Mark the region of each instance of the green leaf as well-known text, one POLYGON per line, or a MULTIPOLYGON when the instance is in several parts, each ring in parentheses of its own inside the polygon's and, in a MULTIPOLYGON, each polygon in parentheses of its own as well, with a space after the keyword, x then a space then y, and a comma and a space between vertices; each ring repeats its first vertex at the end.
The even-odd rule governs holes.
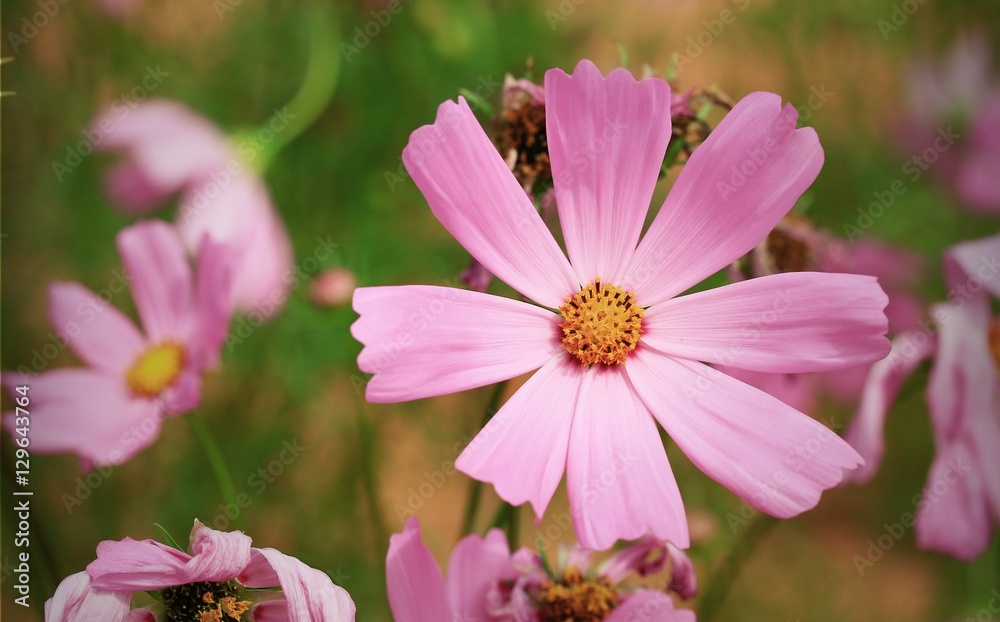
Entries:
POLYGON ((166 543, 175 548, 182 551, 184 550, 176 541, 167 530, 167 529, 158 523, 154 523, 154 526, 159 530, 166 541, 166 543))

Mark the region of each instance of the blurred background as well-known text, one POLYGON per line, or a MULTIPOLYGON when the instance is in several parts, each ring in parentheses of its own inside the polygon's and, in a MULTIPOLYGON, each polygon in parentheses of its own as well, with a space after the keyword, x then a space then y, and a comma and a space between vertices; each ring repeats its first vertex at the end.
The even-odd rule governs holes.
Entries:
MULTIPOLYGON (((44 311, 49 280, 78 281, 97 291, 109 287, 121 265, 113 244, 116 233, 134 220, 117 212, 102 191, 101 173, 115 158, 91 153, 62 175, 55 168, 84 137, 81 132, 102 108, 136 88, 151 71, 163 77, 141 97, 178 100, 233 134, 264 123, 293 97, 304 77, 316 15, 325 16, 338 58, 327 63, 337 74, 336 92, 316 122, 281 151, 265 173, 265 182, 293 240, 296 264, 306 278, 277 317, 224 346, 220 370, 208 376, 200 411, 219 443, 239 490, 252 500, 238 511, 256 545, 274 547, 327 572, 353 595, 361 620, 390 620, 383 580, 388 537, 412 514, 421 519, 425 541, 443 564, 456 541, 470 481, 450 466, 476 430, 491 388, 399 405, 367 405, 355 359, 361 347, 348 333, 355 316, 348 303, 324 310, 310 304, 310 280, 325 267, 346 267, 361 285, 454 283, 469 257, 432 216, 416 186, 402 173, 400 155, 411 131, 433 120, 437 104, 469 88, 497 106, 505 73, 541 79, 549 67, 571 70, 580 58, 590 58, 606 73, 620 64, 623 47, 636 74, 647 64, 662 76, 675 53, 689 60, 676 67, 681 88, 716 86, 736 100, 751 91, 768 90, 811 112, 802 122, 816 128, 826 152, 826 165, 806 198, 811 220, 837 234, 896 179, 907 188, 866 233, 917 252, 927 260, 920 293, 932 301, 944 296, 938 256, 956 241, 995 233, 997 220, 959 209, 951 194, 925 177, 911 183, 902 168, 911 155, 894 147, 893 132, 906 110, 906 69, 915 58, 942 56, 961 33, 977 32, 992 43, 1000 31, 1000 6, 996 2, 728 0, 633 0, 614 4, 587 0, 403 0, 385 25, 375 19, 386 3, 344 0, 315 9, 303 2, 222 0, 65 1, 34 30, 23 28, 44 7, 40 0, 3 0, 2 88, 16 94, 2 98, 2 369, 17 369, 53 341, 44 311), (334 254, 316 260, 320 240, 337 244, 334 254)), ((1000 619, 986 607, 1000 585, 1000 546, 971 565, 915 549, 912 529, 904 529, 863 573, 856 561, 915 505, 934 450, 921 389, 927 370, 906 386, 890 417, 885 465, 870 485, 829 491, 816 510, 771 527, 741 570, 718 620, 859 621, 1000 619)), ((32 608, 13 606, 12 442, 3 434, 2 613, 11 620, 42 619, 42 604, 64 576, 84 569, 101 539, 158 538, 158 522, 184 543, 194 517, 216 528, 235 529, 188 420, 168 419, 158 440, 126 465, 87 475, 73 456, 32 456, 32 608)), ((669 452, 690 516, 700 584, 707 587, 728 571, 724 557, 752 527, 732 520, 743 504, 670 447, 669 452)), ((519 545, 571 543, 563 486, 541 525, 523 512, 519 545)), ((852 409, 830 404, 813 413, 842 434, 852 409)), ((115 295, 112 304, 135 316, 128 292, 115 295)), ((659 206, 678 169, 659 185, 653 206, 659 206)), ((64 350, 47 367, 80 364, 64 350)), ((480 528, 497 500, 487 489, 480 528)), ((171 220, 176 203, 169 203, 157 216, 171 220)))

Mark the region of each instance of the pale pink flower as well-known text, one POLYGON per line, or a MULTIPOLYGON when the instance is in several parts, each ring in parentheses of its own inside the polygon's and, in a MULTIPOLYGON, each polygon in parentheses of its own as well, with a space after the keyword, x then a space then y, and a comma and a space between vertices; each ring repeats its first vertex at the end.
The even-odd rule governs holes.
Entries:
POLYGON ((355 620, 355 606, 347 592, 333 583, 326 574, 272 548, 251 548, 251 539, 241 532, 220 532, 207 527, 196 520, 190 535, 190 554, 151 540, 103 541, 97 548, 97 559, 89 564, 86 571, 67 577, 45 605, 46 622, 143 622, 206 619, 233 622, 243 619, 247 612, 258 622, 347 622, 355 620), (133 593, 159 591, 159 603, 132 610, 133 593))
MULTIPOLYGON (((159 220, 137 224, 118 233, 117 244, 142 324, 142 332, 122 313, 78 283, 52 283, 49 288, 48 316, 52 325, 87 367, 57 369, 29 377, 13 372, 3 374, 3 385, 11 395, 17 395, 16 388, 27 384, 31 406, 31 448, 36 453, 76 453, 86 470, 95 465, 121 464, 152 443, 158 435, 163 419, 193 410, 199 404, 202 372, 216 365, 230 317, 231 257, 226 247, 207 238, 202 242, 194 274, 175 229, 159 220)), ((6 412, 2 420, 8 431, 21 427, 15 412, 6 412)))
POLYGON ((292 255, 289 237, 257 172, 246 159, 264 157, 249 144, 237 151, 224 134, 209 121, 179 103, 154 99, 133 108, 113 107, 103 112, 92 124, 89 132, 101 138, 97 141, 98 149, 123 153, 126 157, 108 169, 105 178, 106 191, 114 203, 127 213, 142 214, 158 207, 171 197, 180 195, 180 205, 175 223, 190 253, 194 253, 204 234, 230 246, 236 257, 233 294, 237 310, 269 316, 281 308, 289 290, 292 255))
POLYGON ((926 393, 937 451, 916 516, 917 545, 965 560, 973 560, 988 549, 1000 512, 1000 319, 990 309, 989 294, 1000 298, 1000 270, 997 263, 1000 252, 1000 235, 954 246, 945 256, 945 272, 950 290, 948 302, 933 305, 932 314, 937 323, 936 333, 913 330, 894 339, 892 355, 872 367, 857 416, 848 432, 848 438, 867 460, 866 467, 855 474, 858 481, 866 481, 875 474, 884 451, 884 419, 907 376, 929 357, 935 359, 926 393))
POLYGON ((639 238, 670 135, 670 87, 658 78, 638 82, 624 69, 604 77, 591 62, 582 61, 571 77, 557 69, 546 73, 547 133, 567 259, 463 99, 442 103, 435 123, 415 131, 402 158, 440 223, 486 268, 536 304, 444 287, 420 286, 359 288, 353 304, 360 317, 351 331, 364 345, 358 367, 374 376, 367 386, 367 400, 382 403, 419 399, 488 385, 541 368, 508 401, 457 459, 457 469, 494 485, 499 496, 515 506, 529 501, 540 518, 566 471, 571 510, 580 544, 596 550, 649 534, 687 548, 689 541, 683 505, 654 421, 659 421, 677 444, 701 469, 762 511, 785 518, 809 509, 861 459, 822 425, 769 396, 705 365, 712 363, 774 373, 821 371, 868 363, 887 354, 885 296, 873 277, 808 273, 773 275, 686 296, 677 296, 749 251, 772 230, 818 173, 824 157, 813 129, 796 129, 796 110, 771 93, 754 93, 739 103, 688 161, 641 243, 639 238), (806 459, 795 453, 818 442, 820 450, 806 459))
POLYGON ((913 174, 927 172, 952 191, 961 202, 973 210, 991 213, 1000 212, 1000 178, 995 174, 1000 168, 1000 83, 993 74, 990 62, 991 52, 988 39, 980 34, 966 34, 957 39, 946 56, 936 60, 922 60, 912 66, 908 86, 908 113, 897 129, 897 141, 902 149, 913 158, 910 162, 913 174))
POLYGON ((633 573, 644 575, 660 572, 669 559, 672 567, 671 584, 693 596, 694 584, 693 569, 686 555, 671 545, 645 539, 615 554, 595 570, 590 569, 591 551, 574 546, 549 573, 539 556, 524 547, 511 554, 504 532, 493 528, 484 538, 473 534, 462 539, 452 553, 445 577, 421 538, 419 521, 411 517, 402 532, 391 537, 386 566, 388 595, 394 618, 397 622, 425 622, 491 620, 498 622, 561 622, 564 617, 554 618, 551 613, 573 605, 582 605, 609 612, 604 619, 610 622, 624 622, 637 619, 671 622, 694 622, 693 612, 675 610, 672 599, 663 591, 622 586, 622 580, 633 573), (587 598, 565 599, 568 590, 588 594, 587 598), (633 617, 640 610, 644 617, 633 617))

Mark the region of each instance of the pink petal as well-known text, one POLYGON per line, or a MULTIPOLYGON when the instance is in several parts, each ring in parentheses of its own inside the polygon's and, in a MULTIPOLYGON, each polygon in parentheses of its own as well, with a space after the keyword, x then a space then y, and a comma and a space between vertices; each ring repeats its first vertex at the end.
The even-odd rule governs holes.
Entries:
POLYGON ((145 339, 130 320, 123 314, 88 289, 77 283, 63 283, 53 282, 48 287, 48 315, 52 326, 58 337, 66 342, 83 361, 92 366, 114 375, 122 375, 135 361, 145 346, 145 339))
POLYGON ((165 223, 158 221, 149 221, 136 224, 121 231, 117 238, 117 245, 128 275, 135 302, 145 330, 151 341, 176 340, 185 341, 189 328, 192 305, 192 275, 185 253, 175 230, 165 223))
POLYGON ((165 199, 196 178, 222 172, 234 157, 225 136, 212 123, 179 103, 163 100, 151 100, 129 109, 119 105, 105 110, 92 123, 87 133, 94 136, 97 149, 104 151, 126 151, 127 163, 114 170, 107 182, 113 200, 120 201, 125 209, 131 211, 141 210, 165 199))
POLYGON ((253 618, 254 622, 288 622, 288 606, 286 600, 274 600, 263 602, 254 606, 252 610, 253 618))
POLYGON ((964 561, 971 562, 986 552, 992 540, 991 516, 979 466, 965 439, 960 439, 938 447, 938 453, 931 468, 922 498, 917 506, 916 533, 917 545, 921 548, 942 552, 964 561))
POLYGON ((606 579, 612 584, 618 584, 625 580, 629 575, 634 573, 644 576, 658 573, 664 568, 666 560, 666 543, 655 538, 647 536, 620 550, 605 561, 598 570, 598 574, 606 579))
POLYGON ((695 622, 696 618, 693 612, 686 610, 676 610, 670 596, 662 592, 650 590, 641 590, 630 595, 606 618, 604 622, 695 622))
POLYGON ((469 108, 463 97, 456 103, 448 100, 440 106, 434 124, 422 127, 413 132, 403 154, 404 163, 438 219, 465 249, 493 274, 527 297, 551 308, 558 307, 580 288, 574 272, 536 210, 469 108))
MULTIPOLYGON (((236 308, 240 311, 270 317, 282 308, 292 285, 302 278, 295 272, 291 242, 287 231, 275 209, 265 185, 251 171, 240 171, 234 176, 227 176, 223 184, 193 184, 184 195, 178 211, 176 226, 190 254, 197 254, 206 234, 219 243, 227 244, 233 254, 233 292, 236 308)), ((313 253, 313 260, 322 260, 329 257, 333 244, 319 237, 313 253)))
POLYGON ((815 133, 811 128, 794 129, 798 115, 790 103, 781 109, 779 96, 768 93, 752 93, 739 102, 686 163, 660 211, 637 249, 623 283, 626 289, 639 293, 643 306, 652 306, 681 293, 750 251, 772 230, 816 177, 822 165, 823 153, 815 133))
POLYGON ((558 68, 548 71, 545 78, 546 132, 561 226, 570 260, 581 282, 587 283, 599 277, 614 284, 620 280, 638 241, 671 134, 671 94, 669 85, 661 79, 649 79, 637 82, 626 69, 615 70, 605 79, 593 62, 582 59, 570 77, 558 68))
POLYGON ((447 591, 453 620, 488 620, 487 597, 491 588, 502 579, 514 579, 516 575, 511 563, 511 555, 505 534, 500 529, 491 529, 484 538, 474 534, 462 539, 455 548, 450 559, 447 572, 447 591))
POLYGON ((583 547, 606 551, 617 539, 635 540, 649 533, 663 540, 670 540, 685 548, 690 545, 687 523, 681 498, 652 415, 636 394, 624 370, 592 365, 584 379, 573 420, 567 468, 567 483, 571 510, 578 539, 583 547))
POLYGON ((90 577, 87 572, 80 572, 67 577, 59 584, 54 595, 44 605, 45 620, 56 622, 123 622, 128 618, 132 591, 116 592, 93 589, 90 577))
POLYGON ((1000 246, 1000 234, 954 245, 946 253, 944 259, 945 274, 948 287, 958 295, 966 298, 984 288, 996 298, 1000 298, 1000 246))
POLYGON ((383 403, 403 401, 452 393, 483 386, 524 374, 540 367, 560 348, 556 314, 523 302, 454 288, 426 286, 393 286, 356 289, 353 300, 354 310, 362 316, 351 326, 352 334, 365 346, 358 358, 358 366, 364 373, 375 374, 367 386, 366 397, 370 402, 383 403))
POLYGON ((673 299, 649 309, 643 319, 642 342, 667 354, 690 359, 772 373, 796 373, 833 370, 872 362, 888 355, 887 320, 883 311, 889 300, 874 277, 854 275, 796 272, 760 277, 673 299))
POLYGON ((668 542, 667 547, 667 555, 670 561, 671 569, 670 582, 667 589, 675 593, 684 600, 689 600, 697 594, 698 586, 696 573, 693 562, 689 556, 681 549, 668 542))
POLYGON ((892 351, 888 357, 872 365, 864 386, 858 411, 845 434, 845 440, 858 451, 865 461, 863 465, 847 475, 847 480, 860 483, 868 482, 879 469, 884 450, 884 427, 887 414, 904 382, 922 362, 931 356, 935 349, 935 340, 919 330, 901 335, 892 341, 892 351))
POLYGON ((497 495, 515 507, 529 501, 540 520, 565 471, 571 423, 585 369, 569 356, 556 355, 526 382, 501 408, 465 449, 455 462, 456 468, 474 478, 494 485, 497 495))
POLYGON ((391 535, 386 564, 386 580, 390 607, 396 622, 440 622, 454 619, 449 609, 445 583, 440 570, 433 557, 421 540, 419 520, 410 517, 402 533, 391 535))
POLYGON ((198 255, 197 274, 197 285, 194 326, 188 346, 196 369, 212 368, 218 364, 220 349, 226 337, 233 308, 233 276, 235 259, 229 246, 214 241, 211 237, 206 235, 201 244, 198 255))
POLYGON ((111 166, 105 170, 103 181, 104 191, 113 203, 119 207, 121 211, 133 216, 141 216, 156 210, 176 189, 175 187, 159 185, 155 179, 150 179, 147 175, 144 167, 135 162, 126 160, 111 166))
POLYGON ((994 410, 999 377, 988 343, 989 325, 992 319, 985 293, 981 292, 960 305, 943 303, 934 305, 932 314, 938 321, 939 328, 936 357, 927 386, 927 396, 935 437, 941 444, 950 441, 965 430, 968 423, 994 410))
POLYGON ((843 479, 843 470, 856 468, 863 461, 850 446, 823 425, 766 394, 705 365, 664 355, 649 349, 639 349, 632 354, 627 371, 639 394, 674 441, 699 468, 759 510, 784 519, 815 507, 823 490, 836 486, 843 479))
MULTIPOLYGON (((811 373, 797 374, 784 374, 760 372, 722 365, 716 365, 717 369, 727 375, 769 394, 794 409, 807 414, 812 413, 817 405, 821 392, 824 387, 822 383, 835 373, 843 375, 843 371, 834 372, 826 374, 811 373)), ((855 397, 859 390, 851 395, 851 400, 855 397)))
POLYGON ((187 367, 170 386, 161 393, 162 404, 167 413, 171 416, 178 416, 195 410, 200 403, 202 388, 202 376, 200 371, 187 367))
MULTIPOLYGON (((64 368, 37 375, 29 381, 32 424, 30 434, 32 450, 41 453, 76 453, 85 465, 115 465, 124 463, 155 440, 159 433, 163 416, 156 401, 132 398, 121 379, 84 369, 64 368)), ((4 427, 12 433, 18 427, 15 412, 6 412, 3 418, 4 427)), ((3 385, 15 396, 15 374, 4 374, 3 385)))
POLYGON ((346 591, 332 582, 327 574, 311 567, 296 559, 271 548, 255 549, 251 551, 252 565, 259 569, 266 564, 272 570, 262 585, 251 579, 243 583, 249 587, 267 587, 279 584, 285 599, 267 607, 259 606, 255 611, 255 620, 286 620, 290 622, 353 622, 355 618, 355 605, 346 591), (280 617, 279 602, 284 604, 285 617, 280 617), (259 610, 261 618, 256 617, 259 610))
POLYGON ((105 589, 128 590, 157 590, 165 587, 205 581, 221 582, 235 579, 250 563, 250 538, 240 532, 221 532, 208 528, 196 520, 191 533, 190 555, 152 540, 137 541, 127 538, 121 541, 105 541, 99 544, 97 550, 98 558, 88 566, 87 570, 94 579, 95 586, 105 589))

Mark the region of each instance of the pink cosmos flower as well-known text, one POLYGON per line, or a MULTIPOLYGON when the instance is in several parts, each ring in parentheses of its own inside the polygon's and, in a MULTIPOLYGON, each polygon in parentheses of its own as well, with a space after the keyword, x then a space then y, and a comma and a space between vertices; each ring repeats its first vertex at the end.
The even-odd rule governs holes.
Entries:
POLYGON ((1000 209, 1000 178, 995 174, 1000 168, 1000 85, 991 73, 989 40, 981 35, 967 34, 957 39, 946 57, 935 62, 926 60, 914 64, 910 74, 908 98, 908 116, 899 127, 897 133, 900 147, 915 158, 910 165, 929 172, 940 182, 951 189, 959 200, 975 211, 997 213, 1000 209))
POLYGON ((868 461, 856 474, 857 481, 867 481, 875 474, 884 451, 884 420, 907 376, 929 357, 935 359, 926 393, 937 451, 917 513, 915 530, 919 547, 940 551, 967 561, 980 556, 989 546, 1000 512, 1000 318, 991 313, 988 293, 1000 298, 1000 234, 989 238, 955 245, 945 256, 945 271, 950 291, 949 302, 935 304, 931 313, 937 323, 937 334, 913 330, 894 339, 891 356, 873 366, 865 387, 861 405, 847 437, 868 461))
POLYGON ((190 253, 195 251, 205 233, 231 246, 236 256, 234 292, 236 308, 245 312, 255 311, 267 317, 280 309, 289 289, 287 275, 293 266, 290 240, 262 181, 243 156, 254 158, 259 155, 253 148, 236 150, 223 133, 210 122, 179 103, 155 99, 130 109, 112 107, 101 114, 92 124, 90 132, 102 138, 96 142, 100 150, 124 153, 126 157, 107 171, 105 185, 107 194, 125 213, 142 214, 155 209, 172 196, 180 194, 180 208, 175 223, 190 253))
POLYGON ((231 622, 244 619, 247 612, 258 622, 347 622, 355 620, 355 605, 346 591, 333 583, 326 574, 272 548, 251 548, 251 539, 241 532, 220 532, 207 527, 196 520, 190 536, 190 554, 150 540, 103 541, 97 548, 97 559, 88 565, 87 570, 65 578, 45 606, 45 622, 105 622, 204 621, 231 622), (155 605, 133 609, 131 604, 135 592, 158 591, 161 595, 155 605))
MULTIPOLYGON (((226 247, 206 237, 200 248, 195 275, 175 229, 165 223, 153 221, 134 225, 119 233, 117 243, 142 324, 142 332, 120 312, 78 283, 52 283, 49 288, 48 314, 53 328, 88 367, 57 369, 28 378, 18 373, 4 373, 3 386, 14 396, 18 386, 28 385, 32 407, 31 447, 37 453, 76 453, 84 467, 124 463, 155 440, 164 418, 194 410, 200 399, 202 372, 216 365, 230 317, 231 258, 226 247)), ((4 413, 3 422, 9 431, 21 426, 15 412, 4 413)))
POLYGON ((458 543, 451 556, 446 579, 421 539, 419 522, 411 517, 401 533, 391 536, 386 565, 388 596, 396 622, 425 622, 486 620, 520 622, 560 622, 567 619, 594 619, 597 611, 609 622, 624 622, 637 619, 667 622, 694 622, 693 612, 675 610, 672 599, 665 592, 648 589, 628 589, 618 585, 632 572, 644 575, 659 572, 669 559, 674 570, 670 585, 690 590, 694 580, 689 558, 675 547, 645 539, 612 556, 594 572, 589 571, 591 552, 576 546, 553 570, 555 576, 550 576, 540 557, 524 547, 511 554, 504 532, 494 528, 483 538, 471 534, 458 543), (659 556, 651 562, 647 560, 654 551, 659 556))
POLYGON ((414 131, 402 159, 439 221, 486 268, 536 304, 444 287, 418 286, 358 288, 353 306, 360 315, 351 331, 364 346, 357 364, 373 376, 365 392, 369 402, 386 403, 431 397, 488 385, 538 369, 460 455, 455 466, 476 479, 492 483, 500 496, 514 506, 529 501, 540 518, 565 472, 578 540, 589 549, 607 549, 618 539, 636 539, 648 534, 686 549, 689 540, 683 505, 654 420, 700 468, 760 510, 786 518, 808 509, 861 460, 855 451, 820 424, 771 397, 703 364, 713 363, 773 373, 820 371, 868 363, 887 354, 885 296, 873 277, 815 273, 777 274, 686 296, 677 296, 749 251, 772 230, 818 173, 824 157, 813 129, 795 129, 796 111, 773 94, 754 93, 739 103, 688 161, 641 243, 639 237, 671 131, 669 85, 655 78, 638 82, 623 69, 604 78, 592 63, 582 60, 571 77, 558 69, 546 73, 547 134, 559 213, 569 261, 463 100, 441 104, 435 124, 414 131), (804 456, 806 446, 821 448, 804 456))

